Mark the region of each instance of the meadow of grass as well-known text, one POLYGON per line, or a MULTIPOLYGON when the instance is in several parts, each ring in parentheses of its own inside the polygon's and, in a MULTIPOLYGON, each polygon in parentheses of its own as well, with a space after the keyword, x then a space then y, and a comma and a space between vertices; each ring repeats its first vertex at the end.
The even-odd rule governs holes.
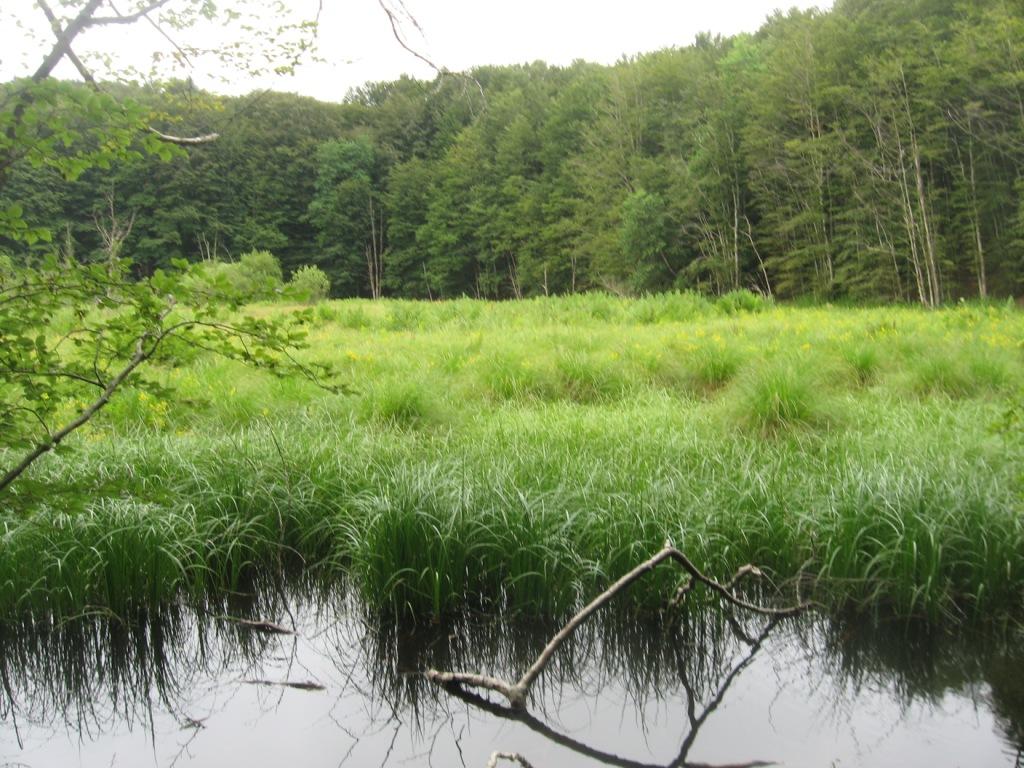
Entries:
MULTIPOLYGON (((326 580, 343 577, 374 604, 425 615, 473 607, 557 614, 594 593, 670 539, 711 572, 722 577, 747 561, 761 565, 780 589, 800 573, 803 589, 825 603, 945 619, 1018 618, 1024 613, 1024 535, 1021 430, 1004 417, 1022 402, 1024 316, 1011 306, 964 305, 930 312, 913 308, 774 307, 742 296, 713 302, 687 293, 630 300, 598 294, 502 303, 463 300, 439 303, 344 301, 318 305, 305 356, 333 362, 352 392, 330 395, 303 380, 282 380, 205 356, 166 376, 177 395, 172 403, 128 389, 62 453, 38 462, 22 489, 47 493, 22 507, 15 487, 1 519, 0 617, 50 617, 96 610, 124 613, 136 607, 246 590, 284 570, 326 580)), ((631 593, 639 605, 660 606, 679 577, 669 569, 631 593)), ((270 305, 250 308, 263 314, 289 310, 270 305)))

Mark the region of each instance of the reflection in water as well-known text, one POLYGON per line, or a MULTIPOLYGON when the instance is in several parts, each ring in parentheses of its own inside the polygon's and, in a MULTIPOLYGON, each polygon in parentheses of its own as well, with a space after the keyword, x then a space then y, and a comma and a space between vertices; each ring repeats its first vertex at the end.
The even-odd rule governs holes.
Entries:
MULTIPOLYGON (((699 702, 704 698, 699 695, 690 681, 689 657, 679 658, 678 670, 679 680, 686 693, 687 730, 678 753, 669 763, 655 765, 637 761, 593 747, 586 743, 559 732, 528 712, 501 705, 457 686, 449 686, 449 692, 460 699, 496 717, 521 722, 531 730, 560 745, 603 764, 628 768, 680 768, 693 765, 687 758, 703 725, 721 703, 725 695, 740 673, 752 662, 767 638, 780 621, 777 617, 767 621, 765 626, 755 638, 751 638, 734 622, 729 623, 736 631, 736 637, 748 645, 749 649, 716 686, 714 692, 707 695, 707 703, 698 711, 699 702)), ((735 763, 729 768, 749 768, 771 765, 772 761, 752 760, 741 764, 735 763)))
POLYGON ((271 635, 227 618, 272 620, 290 627, 289 611, 277 594, 194 610, 181 607, 137 615, 130 623, 94 616, 55 626, 0 627, 0 765, 279 765, 483 765, 494 748, 521 752, 535 765, 676 766, 710 764, 754 765, 773 760, 791 765, 956 764, 955 748, 978 764, 1020 766, 1024 732, 1024 653, 1013 638, 950 636, 903 624, 893 628, 809 616, 780 623, 708 610, 653 621, 612 612, 580 627, 539 679, 527 714, 470 693, 440 690, 417 674, 427 667, 474 670, 513 678, 532 661, 559 624, 534 620, 508 623, 499 617, 468 616, 447 624, 410 626, 373 615, 345 595, 301 592, 286 597, 299 634, 271 635), (246 684, 251 680, 322 684, 324 691, 246 684))
POLYGON ((851 690, 886 690, 906 708, 917 702, 925 701, 937 706, 951 691, 966 693, 991 709, 1016 768, 1024 768, 1024 640, 1019 633, 962 632, 955 635, 932 631, 927 626, 901 624, 882 632, 869 623, 832 619, 826 632, 819 633, 818 651, 851 690))
MULTIPOLYGON (((153 728, 154 708, 170 713, 179 713, 181 703, 200 685, 240 662, 254 665, 268 649, 269 637, 242 629, 237 623, 220 621, 209 609, 198 612, 172 606, 161 610, 140 612, 129 621, 99 615, 46 626, 0 624, 0 680, 4 689, 0 701, 0 721, 9 724, 20 746, 22 722, 34 730, 66 728, 91 741, 114 729, 153 728)), ((253 616, 260 611, 262 601, 256 600, 234 606, 253 616)))

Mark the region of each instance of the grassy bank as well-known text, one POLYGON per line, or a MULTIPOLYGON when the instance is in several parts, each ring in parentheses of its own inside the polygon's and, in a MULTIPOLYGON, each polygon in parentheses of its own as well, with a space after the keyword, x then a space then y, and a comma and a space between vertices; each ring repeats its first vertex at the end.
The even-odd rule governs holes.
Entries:
MULTIPOLYGON (((909 309, 772 308, 740 295, 713 304, 687 294, 630 300, 596 295, 513 303, 335 302, 318 306, 308 356, 334 361, 355 393, 328 396, 303 381, 279 381, 237 366, 201 358, 169 379, 179 395, 170 403, 128 391, 79 437, 72 452, 42 461, 28 482, 48 487, 45 503, 5 513, 0 568, 0 615, 74 614, 95 605, 121 612, 138 603, 201 598, 210 588, 241 591, 281 566, 301 565, 314 575, 348 574, 371 601, 429 614, 479 603, 545 612, 562 610, 635 564, 670 538, 712 572, 723 575, 748 560, 766 567, 780 583, 802 571, 819 599, 936 617, 1019 616, 1024 608, 1024 534, 1020 427, 1000 428, 1024 385, 1024 317, 1012 308, 967 306, 932 312, 909 309)), ((678 577, 669 570, 634 595, 651 606, 659 603, 678 577)))

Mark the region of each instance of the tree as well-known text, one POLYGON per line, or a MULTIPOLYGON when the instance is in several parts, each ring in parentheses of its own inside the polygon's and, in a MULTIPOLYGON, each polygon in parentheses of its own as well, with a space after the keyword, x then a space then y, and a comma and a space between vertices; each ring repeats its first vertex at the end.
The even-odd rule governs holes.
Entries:
POLYGON ((831 81, 831 51, 819 42, 825 36, 821 16, 815 11, 801 13, 794 11, 786 16, 776 15, 765 28, 761 56, 762 63, 747 94, 751 110, 744 127, 744 144, 750 168, 749 183, 758 212, 764 249, 772 254, 767 260, 777 290, 788 295, 808 293, 824 298, 832 295, 835 287, 834 206, 833 181, 839 148, 829 122, 828 87, 831 81))
POLYGON ((463 131, 435 167, 436 182, 433 186, 424 224, 417 231, 417 240, 426 255, 425 278, 429 293, 436 299, 469 294, 480 297, 484 294, 481 284, 484 247, 480 235, 486 213, 478 204, 478 183, 488 175, 488 153, 478 128, 473 126, 463 131))
POLYGON ((308 208, 309 221, 316 227, 321 253, 320 264, 335 286, 348 295, 366 292, 373 298, 381 298, 382 292, 386 252, 384 210, 381 188, 382 173, 377 153, 367 139, 352 141, 333 141, 322 144, 317 153, 318 174, 315 194, 308 208))
MULTIPOLYGON (((269 249, 279 256, 286 274, 317 260, 334 278, 334 294, 440 297, 466 294, 502 298, 601 288, 624 291, 693 287, 717 293, 743 287, 778 296, 937 302, 968 296, 1005 296, 1019 291, 1024 237, 1021 166, 1024 161, 1024 17, 1018 5, 997 0, 842 0, 830 11, 776 13, 756 33, 729 38, 700 35, 693 45, 626 58, 609 67, 577 62, 563 69, 542 64, 478 68, 469 80, 440 75, 431 83, 407 79, 363 85, 337 106, 269 92, 214 100, 182 80, 157 87, 103 86, 104 91, 46 81, 26 106, 21 158, 6 168, 0 203, 0 239, 17 265, 52 247, 42 239, 53 236, 83 259, 101 258, 105 247, 92 215, 114 189, 119 222, 136 221, 123 243, 140 277, 169 266, 173 258, 233 258, 250 249, 269 249), (361 145, 367 161, 347 175, 318 181, 318 147, 332 143, 361 145), (655 234, 639 230, 623 217, 640 213, 639 191, 660 200, 655 234), (223 136, 185 151, 147 131, 150 125, 165 133, 223 136), (638 260, 623 238, 651 236, 658 255, 638 260)), ((12 120, 20 83, 0 86, 1 120, 12 120)), ((198 7, 187 0, 169 0, 158 11, 198 7)), ((68 25, 85 2, 66 4, 68 25)))
POLYGON ((626 198, 622 205, 620 237, 621 248, 632 275, 633 288, 639 292, 670 283, 675 276, 666 256, 667 243, 665 203, 661 196, 639 189, 626 198))
POLYGON ((387 232, 390 251, 387 269, 384 274, 384 285, 391 294, 431 299, 431 291, 427 276, 427 262, 424 252, 419 243, 418 234, 426 219, 434 173, 434 164, 419 158, 414 158, 406 162, 393 166, 388 174, 385 207, 391 212, 387 232))

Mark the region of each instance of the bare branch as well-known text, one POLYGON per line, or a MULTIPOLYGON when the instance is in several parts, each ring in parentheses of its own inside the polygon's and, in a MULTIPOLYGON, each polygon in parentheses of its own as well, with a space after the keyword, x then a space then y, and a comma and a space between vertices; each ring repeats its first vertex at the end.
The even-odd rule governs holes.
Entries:
MULTIPOLYGON (((700 715, 694 718, 693 699, 693 690, 684 674, 683 682, 686 687, 689 701, 688 712, 691 728, 681 746, 675 765, 698 767, 685 761, 702 727, 712 713, 718 708, 735 679, 751 664, 767 638, 781 619, 782 615, 774 615, 756 639, 752 640, 748 654, 731 671, 719 686, 715 696, 704 707, 700 715)), ((751 766, 765 766, 775 764, 762 761, 755 761, 744 765, 751 766)))
MULTIPOLYGON (((388 6, 385 0, 378 0, 379 5, 386 15, 390 24, 394 38, 402 48, 412 55, 426 64, 436 72, 441 75, 450 74, 446 68, 440 67, 421 53, 411 47, 406 41, 402 35, 400 29, 400 23, 394 10, 388 6)), ((413 20, 414 24, 418 30, 422 31, 418 24, 413 20)))
MULTIPOLYGON (((687 741, 673 760, 668 763, 654 764, 639 761, 598 749, 557 731, 545 722, 525 710, 515 709, 501 705, 466 689, 456 687, 450 691, 453 696, 493 716, 519 723, 552 742, 604 765, 616 766, 620 768, 764 768, 777 763, 761 760, 756 760, 715 766, 704 763, 695 763, 686 759, 694 739, 687 741)), ((710 713, 706 710, 698 717, 694 707, 692 715, 688 717, 691 727, 701 728, 710 713)), ((735 670, 719 688, 716 698, 720 700, 739 674, 735 670)), ((758 643, 739 664, 741 668, 746 668, 762 647, 758 643)), ((695 692, 684 677, 683 686, 691 693, 695 692)), ((774 623, 774 619, 769 625, 769 632, 774 623)), ((762 632, 762 637, 768 636, 762 632)))
MULTIPOLYGON (((262 361, 256 360, 248 350, 247 342, 260 339, 260 332, 226 324, 199 320, 181 320, 165 327, 163 323, 176 305, 172 297, 168 297, 166 306, 151 322, 148 328, 136 338, 134 352, 120 371, 107 382, 98 397, 70 422, 41 442, 0 478, 0 493, 22 474, 40 457, 56 448, 67 436, 85 424, 97 413, 106 406, 115 392, 134 372, 139 366, 156 355, 163 342, 190 329, 207 328, 236 338, 246 348, 246 359, 258 366, 263 365, 262 361)), ((338 389, 320 380, 314 368, 297 360, 288 350, 279 351, 289 363, 318 386, 330 391, 338 389)), ((96 377, 95 381, 69 374, 59 374, 97 386, 102 380, 98 368, 94 368, 96 377)), ((192 346, 203 347, 199 340, 190 340, 192 346)))
MULTIPOLYGON (((386 15, 390 24, 393 35, 395 39, 401 47, 416 58, 423 62, 441 76, 451 76, 455 74, 446 68, 438 65, 408 44, 401 32, 401 23, 395 10, 387 5, 386 0, 378 0, 379 5, 386 15)), ((406 9, 402 0, 397 0, 405 16, 422 35, 423 30, 417 21, 406 9)), ((486 96, 480 82, 470 75, 464 75, 475 84, 482 98, 486 101, 486 96)))
POLYGON ((120 14, 110 17, 94 17, 89 19, 85 25, 86 27, 111 25, 120 24, 132 24, 156 10, 168 4, 172 0, 156 0, 138 11, 128 14, 120 14))
POLYGON ((105 195, 109 211, 109 221, 104 221, 96 211, 93 215, 94 223, 103 243, 111 270, 116 263, 124 243, 130 235, 134 227, 137 211, 132 211, 126 223, 117 214, 114 191, 112 187, 105 195))
POLYGON ((558 632, 554 635, 530 667, 517 682, 513 683, 489 676, 462 672, 441 672, 430 668, 424 673, 427 679, 439 684, 462 684, 494 691, 503 695, 513 709, 524 709, 530 689, 558 649, 576 629, 619 593, 664 561, 673 561, 689 574, 689 580, 680 591, 673 602, 677 602, 697 583, 702 583, 731 605, 759 614, 777 618, 794 615, 806 609, 811 603, 803 602, 783 608, 764 607, 750 602, 738 596, 733 589, 747 575, 762 575, 760 570, 751 565, 742 566, 728 583, 723 584, 706 575, 682 552, 667 542, 660 551, 624 575, 584 607, 558 632))
POLYGON ((161 36, 171 44, 178 53, 182 61, 192 67, 191 59, 185 50, 165 31, 163 27, 150 17, 146 15, 145 19, 161 36))
MULTIPOLYGON (((58 40, 54 47, 46 57, 31 78, 33 82, 39 82, 48 77, 59 62, 71 48, 71 44, 80 32, 87 27, 92 16, 102 4, 103 0, 89 0, 76 17, 57 34, 58 40)), ((53 16, 51 10, 47 17, 53 16)))
POLYGON ((253 620, 225 615, 214 615, 210 617, 218 620, 235 624, 260 632, 267 634, 280 635, 296 635, 295 631, 276 623, 265 620, 253 620))
POLYGON ((84 64, 73 51, 65 37, 65 31, 62 27, 59 20, 53 12, 45 0, 38 0, 37 4, 43 12, 46 17, 57 40, 58 44, 62 46, 64 55, 68 57, 85 81, 96 88, 96 82, 90 71, 86 68, 84 64))
MULTIPOLYGON (((33 80, 38 81, 48 76, 61 58, 67 56, 86 83, 98 89, 95 78, 71 47, 72 40, 83 30, 90 27, 118 24, 130 24, 144 18, 164 37, 176 48, 187 62, 188 57, 180 47, 148 14, 167 4, 171 0, 159 0, 134 13, 120 15, 113 17, 91 17, 101 4, 101 0, 92 0, 67 27, 62 28, 59 20, 45 0, 39 0, 38 4, 47 18, 57 40, 54 48, 38 70, 33 76, 33 80)), ((193 137, 181 137, 163 133, 150 126, 148 130, 163 141, 184 146, 198 145, 212 142, 219 138, 219 134, 214 133, 193 137)))
POLYGON ((43 431, 50 437, 51 433, 49 427, 42 415, 35 409, 25 406, 14 406, 16 407, 10 408, 8 412, 25 412, 32 416, 40 425, 43 431))
POLYGON ((326 690, 326 686, 313 681, 276 681, 264 679, 247 679, 240 681, 244 684, 266 686, 277 686, 309 691, 321 691, 326 690))
POLYGON ((43 371, 12 368, 5 368, 4 373, 14 376, 27 376, 49 378, 64 378, 85 383, 98 388, 103 388, 103 382, 82 374, 78 374, 71 371, 43 371))
POLYGON ((220 137, 219 133, 214 133, 193 137, 180 137, 163 133, 150 126, 148 130, 162 140, 169 143, 187 146, 206 144, 215 141, 220 137))

